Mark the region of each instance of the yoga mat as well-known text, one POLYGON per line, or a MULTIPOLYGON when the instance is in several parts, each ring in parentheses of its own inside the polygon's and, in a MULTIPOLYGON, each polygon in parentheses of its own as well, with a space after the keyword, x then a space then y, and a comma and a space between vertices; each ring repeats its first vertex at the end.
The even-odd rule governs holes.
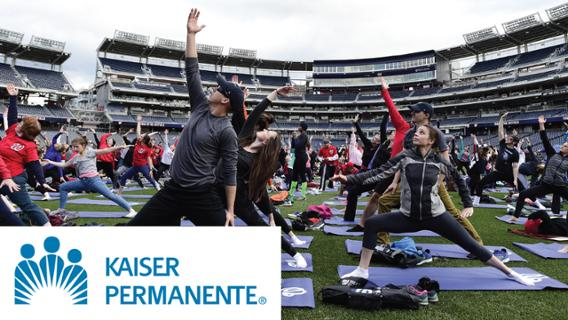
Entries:
MULTIPOLYGON (((332 200, 327 200, 329 201, 324 201, 323 204, 330 206, 344 206, 348 203, 346 201, 332 200)), ((357 206, 367 206, 368 202, 362 201, 358 201, 357 204, 357 206)))
POLYGON ((520 217, 518 221, 514 222, 510 222, 509 219, 513 216, 509 215, 505 215, 503 216, 495 216, 495 218, 501 221, 509 224, 524 225, 524 224, 527 220, 527 218, 525 217, 520 217))
POLYGON ((305 268, 298 268, 295 261, 293 257, 286 253, 282 253, 281 256, 281 271, 285 272, 286 271, 294 272, 298 271, 303 272, 307 271, 309 272, 313 272, 312 254, 308 253, 301 253, 302 255, 305 259, 307 263, 307 267, 305 268))
MULTIPOLYGON (((120 196, 124 198, 141 199, 150 199, 154 196, 152 195, 144 195, 128 194, 124 194, 124 193, 121 195, 120 196)), ((103 194, 96 197, 99 198, 104 198, 103 194)))
POLYGON ((561 249, 566 245, 558 243, 550 243, 552 244, 543 243, 527 244, 523 243, 513 242, 513 245, 525 250, 531 253, 546 259, 568 259, 568 253, 561 253, 557 251, 561 249))
POLYGON ((30 195, 30 199, 33 201, 50 201, 57 200, 61 199, 59 197, 51 196, 52 197, 48 200, 42 200, 43 198, 43 196, 40 196, 30 195))
MULTIPOLYGON (((463 249, 455 244, 438 244, 416 243, 416 247, 422 247, 423 250, 427 249, 430 250, 430 254, 435 257, 451 258, 456 259, 469 259, 467 256, 468 252, 463 249)), ((362 241, 348 239, 344 242, 348 253, 351 254, 359 255, 362 247, 362 241)), ((501 246, 484 246, 492 252, 495 250, 499 250, 505 248, 509 253, 510 261, 527 262, 526 260, 509 249, 501 246)))
POLYGON ((81 211, 77 213, 79 213, 79 217, 82 218, 122 218, 129 213, 125 212, 113 212, 85 211, 81 211))
POLYGON ((498 209, 507 209, 507 204, 494 204, 484 203, 480 203, 476 205, 475 204, 474 208, 481 208, 498 209))
MULTIPOLYGON (((329 226, 327 225, 323 227, 323 232, 328 234, 332 234, 338 236, 352 236, 354 237, 363 235, 363 232, 347 232, 347 229, 352 228, 349 226, 329 226)), ((396 237, 439 237, 440 235, 429 230, 420 230, 422 231, 413 232, 395 233, 391 233, 391 236, 396 237)))
POLYGON ((508 231, 518 235, 525 236, 530 238, 546 240, 555 241, 560 241, 558 242, 564 241, 568 241, 568 237, 564 237, 560 236, 552 235, 532 234, 528 233, 521 229, 508 229, 508 231))
MULTIPOLYGON (((343 217, 344 213, 344 210, 342 210, 335 208, 330 208, 332 212, 333 215, 339 216, 343 217)), ((362 209, 357 209, 356 211, 356 215, 360 215, 364 214, 364 210, 362 209)))
MULTIPOLYGON (((106 200, 90 199, 80 198, 82 199, 75 199, 67 201, 68 204, 73 204, 94 205, 100 205, 113 206, 117 206, 119 205, 110 200, 106 200)), ((130 206, 141 205, 145 203, 137 202, 130 202, 130 206)))
MULTIPOLYGON (((335 226, 325 225, 323 229, 324 233, 335 235, 346 236, 362 236, 364 232, 347 232, 346 230, 352 227, 348 226, 335 226)), ((400 236, 421 237, 439 237, 439 235, 431 231, 427 230, 422 230, 422 231, 407 233, 391 233, 391 236, 400 236)))
MULTIPOLYGON (((369 280, 381 286, 391 283, 399 285, 415 285, 421 277, 427 276, 439 282, 441 290, 452 291, 479 291, 532 290, 555 289, 568 289, 568 285, 565 284, 529 268, 511 268, 519 273, 537 281, 534 286, 525 286, 509 278, 497 269, 490 267, 464 268, 440 268, 430 267, 402 269, 398 268, 371 267, 369 270, 369 280)), ((357 267, 340 265, 337 270, 340 276, 352 271, 357 267)))
POLYGON ((313 287, 313 283, 311 279, 307 278, 289 278, 281 280, 281 306, 284 307, 311 308, 315 308, 315 303, 313 287))
POLYGON ((300 240, 305 241, 305 243, 301 245, 294 245, 291 240, 291 238, 287 235, 283 235, 284 238, 291 243, 294 248, 305 249, 309 249, 314 238, 313 236, 305 236, 297 235, 297 236, 300 240))
POLYGON ((352 226, 358 223, 360 220, 359 218, 355 218, 355 221, 347 221, 343 220, 343 217, 337 216, 333 216, 329 219, 326 219, 324 220, 325 224, 343 226, 352 226))

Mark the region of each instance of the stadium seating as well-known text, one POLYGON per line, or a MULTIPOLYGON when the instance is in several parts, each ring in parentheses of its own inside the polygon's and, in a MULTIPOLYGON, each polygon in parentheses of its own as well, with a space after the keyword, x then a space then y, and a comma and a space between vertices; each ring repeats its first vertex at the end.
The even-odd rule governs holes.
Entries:
POLYGON ((26 77, 36 88, 48 89, 62 91, 67 90, 67 88, 72 89, 69 83, 63 74, 63 73, 54 71, 34 68, 19 66, 15 66, 16 70, 22 75, 26 77))
POLYGON ((16 72, 12 68, 10 65, 6 64, 0 63, 0 83, 4 83, 8 84, 11 83, 15 85, 20 86, 21 85, 21 81, 17 77, 16 72))
POLYGON ((319 102, 326 102, 330 101, 330 99, 331 95, 327 94, 307 94, 305 95, 305 99, 306 101, 319 102))
POLYGON ((433 87, 431 88, 426 88, 418 89, 414 90, 414 91, 411 96, 413 97, 422 96, 426 96, 436 94, 442 89, 439 87, 433 87))
POLYGON ((134 87, 141 90, 145 90, 163 92, 172 92, 171 86, 169 84, 165 85, 152 84, 148 83, 134 83, 134 87))
POLYGON ((519 75, 514 81, 517 82, 526 81, 530 81, 547 77, 549 77, 557 73, 556 69, 551 71, 545 72, 544 73, 528 74, 519 75))
POLYGON ((170 85, 175 92, 178 93, 188 94, 188 90, 186 85, 174 84, 172 84, 170 85))
POLYGON ((245 74, 227 73, 223 73, 223 75, 227 81, 233 81, 233 76, 234 76, 239 80, 235 82, 241 82, 246 85, 254 85, 253 76, 249 74, 245 74))
POLYGON ((69 110, 60 106, 50 106, 52 107, 47 107, 47 108, 55 117, 62 118, 74 118, 74 117, 69 110))
POLYGON ((286 77, 268 76, 262 75, 257 75, 256 78, 260 83, 261 85, 272 86, 278 86, 276 87, 284 86, 290 83, 290 79, 286 77))
POLYGON ((482 73, 491 71, 495 71, 504 67, 505 67, 514 56, 507 56, 509 57, 504 57, 475 63, 470 69, 470 73, 473 74, 482 73))
POLYGON ((357 93, 345 93, 343 94, 332 94, 332 101, 355 101, 355 100, 357 97, 357 93))
POLYGON ((132 89, 132 87, 131 83, 119 82, 115 82, 111 81, 111 84, 113 87, 120 88, 132 89))
POLYGON ((154 65, 148 64, 147 66, 150 68, 153 75, 159 77, 180 78, 182 78, 182 69, 173 67, 154 65))
POLYGON ((42 117, 53 117, 53 114, 46 108, 42 106, 38 105, 18 105, 18 112, 21 114, 37 116, 42 117))
POLYGON ((136 119, 129 115, 123 115, 109 114, 110 117, 112 121, 117 122, 125 122, 136 123, 136 119))
POLYGON ((486 88, 490 88, 499 86, 508 82, 511 82, 512 79, 508 78, 509 79, 504 79, 496 81, 494 81, 479 83, 475 86, 474 85, 474 89, 486 88))
POLYGON ((112 70, 116 72, 121 72, 137 74, 144 74, 143 69, 142 71, 143 66, 141 63, 119 60, 104 58, 99 58, 102 65, 107 66, 112 70))
POLYGON ((544 59, 549 57, 559 49, 564 45, 558 45, 554 46, 529 52, 525 53, 519 55, 517 61, 512 66, 518 66, 533 63, 544 59))

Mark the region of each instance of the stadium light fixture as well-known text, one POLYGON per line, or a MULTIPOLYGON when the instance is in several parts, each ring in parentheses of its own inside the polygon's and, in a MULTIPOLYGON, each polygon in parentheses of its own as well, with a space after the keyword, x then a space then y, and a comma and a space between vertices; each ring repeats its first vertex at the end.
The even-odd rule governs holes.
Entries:
POLYGON ((257 51, 255 50, 244 49, 234 48, 230 48, 229 51, 229 56, 246 58, 255 59, 256 59, 257 51))
POLYGON ((504 23, 502 25, 506 33, 511 33, 522 30, 530 28, 534 26, 540 25, 542 24, 542 20, 538 12, 533 14, 517 19, 504 23))
POLYGON ((560 5, 546 10, 549 19, 555 21, 555 20, 559 20, 568 16, 568 2, 564 4, 560 5))
POLYGON ((7 42, 18 44, 20 44, 22 41, 24 34, 4 29, 0 29, 0 40, 7 42))
POLYGON ((469 33, 463 35, 464 38, 466 43, 469 44, 474 43, 493 38, 495 38, 499 37, 499 34, 495 25, 491 27, 487 28, 473 32, 469 33))
POLYGON ((149 36, 142 35, 118 30, 115 30, 114 39, 116 40, 147 46, 149 42, 149 36))
POLYGON ((197 52, 200 53, 216 55, 222 55, 222 54, 224 47, 222 46, 217 46, 205 44, 200 44, 198 43, 196 47, 197 47, 197 52))
POLYGON ((39 37, 32 35, 29 46, 59 52, 63 52, 63 51, 65 47, 65 42, 58 41, 45 38, 39 37))
POLYGON ((154 46, 156 47, 168 49, 179 50, 185 50, 186 45, 185 42, 161 38, 155 38, 155 41, 154 46))

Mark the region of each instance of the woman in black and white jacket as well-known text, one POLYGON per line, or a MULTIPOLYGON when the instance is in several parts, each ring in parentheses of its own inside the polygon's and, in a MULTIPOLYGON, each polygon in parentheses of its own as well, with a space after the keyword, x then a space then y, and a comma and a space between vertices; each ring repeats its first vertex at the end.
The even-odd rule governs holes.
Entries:
MULTIPOLYGON (((437 134, 435 129, 429 125, 422 125, 416 132, 413 139, 414 149, 406 150, 378 169, 351 176, 337 176, 333 178, 348 184, 358 183, 367 184, 376 184, 389 178, 400 170, 401 207, 399 212, 384 213, 371 217, 366 223, 360 262, 356 270, 344 276, 343 278, 351 277, 368 278, 368 269, 373 252, 376 245, 378 232, 388 232, 397 233, 430 230, 457 244, 480 259, 485 263, 498 269, 513 279, 525 285, 534 285, 533 281, 517 273, 505 265, 488 250, 477 243, 445 208, 438 194, 438 187, 446 175, 452 175, 458 187, 460 196, 464 205, 461 215, 467 218, 473 214, 473 206, 466 183, 451 164, 438 155, 432 148, 433 144, 437 141, 437 134)), ((393 189, 392 184, 387 190, 393 189)))

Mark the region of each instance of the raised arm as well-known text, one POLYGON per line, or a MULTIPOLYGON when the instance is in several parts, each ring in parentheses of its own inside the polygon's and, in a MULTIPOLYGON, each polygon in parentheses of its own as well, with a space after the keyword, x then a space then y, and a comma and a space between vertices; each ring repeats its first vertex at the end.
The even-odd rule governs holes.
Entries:
POLYGON ((545 127, 546 119, 542 115, 538 117, 539 127, 539 134, 541 138, 543 145, 543 146, 548 157, 552 156, 552 155, 556 154, 556 152, 549 140, 546 133, 545 127))
POLYGON ((387 139, 387 127, 389 116, 389 114, 388 113, 383 116, 380 126, 380 139, 381 143, 384 143, 387 139))
POLYGON ((117 151, 118 150, 127 149, 125 148, 135 147, 132 145, 123 145, 119 146, 115 146, 107 148, 101 149, 96 149, 95 152, 96 155, 101 155, 117 151))
POLYGON ((505 117, 510 113, 506 112, 500 118, 498 124, 498 132, 499 140, 501 140, 505 139, 505 135, 504 122, 505 117))
POLYGON ((187 23, 186 59, 186 71, 187 85, 189 94, 190 106, 190 111, 197 111, 194 109, 206 101, 206 97, 203 91, 199 71, 198 58, 196 46, 196 34, 202 30, 206 25, 199 25, 198 20, 200 13, 197 9, 193 8, 190 12, 187 23))
POLYGON ((355 127, 357 134, 362 142, 366 148, 370 148, 371 143, 362 130, 359 124, 360 119, 360 115, 358 113, 353 121, 353 124, 355 127))
POLYGON ((256 124, 263 113, 270 104, 276 100, 278 95, 286 96, 290 93, 295 91, 294 87, 288 86, 276 89, 272 92, 255 107, 246 120, 241 128, 234 127, 235 131, 239 133, 238 135, 239 139, 250 136, 254 133, 256 124))
POLYGON ((7 131, 9 127, 18 122, 17 117, 18 117, 17 102, 17 98, 19 91, 12 83, 7 86, 7 90, 9 94, 9 106, 7 118, 8 120, 8 127, 5 128, 7 131))

